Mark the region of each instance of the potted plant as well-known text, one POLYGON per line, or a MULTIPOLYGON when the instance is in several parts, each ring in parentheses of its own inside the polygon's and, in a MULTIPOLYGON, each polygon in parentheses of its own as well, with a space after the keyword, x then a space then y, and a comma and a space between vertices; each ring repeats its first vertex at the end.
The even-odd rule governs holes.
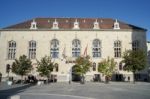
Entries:
POLYGON ((12 85, 13 83, 13 77, 9 77, 7 83, 8 85, 12 85))

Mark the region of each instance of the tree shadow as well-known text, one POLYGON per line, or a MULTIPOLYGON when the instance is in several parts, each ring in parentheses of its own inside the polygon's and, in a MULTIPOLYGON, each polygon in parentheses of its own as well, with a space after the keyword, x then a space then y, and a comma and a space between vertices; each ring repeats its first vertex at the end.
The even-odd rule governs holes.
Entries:
POLYGON ((27 84, 25 85, 13 88, 8 89, 0 90, 0 99, 9 99, 10 97, 11 96, 12 96, 25 91, 25 89, 26 89, 35 85, 36 84, 27 84))

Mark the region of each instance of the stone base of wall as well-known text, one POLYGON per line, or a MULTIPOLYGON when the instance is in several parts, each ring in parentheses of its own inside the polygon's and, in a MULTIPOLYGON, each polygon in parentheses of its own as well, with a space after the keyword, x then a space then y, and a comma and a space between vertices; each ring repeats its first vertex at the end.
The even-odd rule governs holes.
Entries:
MULTIPOLYGON (((133 74, 123 74, 119 73, 121 74, 114 74, 111 79, 113 81, 127 81, 132 82, 133 80, 133 74)), ((98 81, 96 82, 105 81, 105 76, 101 74, 88 74, 86 75, 85 76, 85 81, 89 81, 91 82, 98 81)), ((72 75, 66 74, 59 74, 55 75, 57 77, 55 78, 57 82, 67 82, 72 81, 72 75)), ((149 74, 136 74, 135 79, 137 81, 148 81, 150 79, 148 75, 149 74)), ((1 82, 9 80, 8 79, 8 77, 2 77, 1 82)), ((13 77, 13 80, 16 80, 21 79, 20 76, 17 76, 13 77)))

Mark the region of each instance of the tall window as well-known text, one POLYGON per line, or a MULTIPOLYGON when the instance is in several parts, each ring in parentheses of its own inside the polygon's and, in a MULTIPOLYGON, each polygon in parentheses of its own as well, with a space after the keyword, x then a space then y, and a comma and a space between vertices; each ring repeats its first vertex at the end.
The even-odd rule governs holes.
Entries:
POLYGON ((8 44, 8 59, 15 59, 16 53, 16 42, 14 41, 9 41, 8 44))
POLYGON ((94 61, 93 66, 93 71, 96 71, 96 63, 94 61))
POLYGON ((101 57, 101 44, 100 40, 96 39, 94 40, 93 41, 93 47, 92 51, 93 53, 93 57, 101 57))
POLYGON ((6 73, 9 73, 11 68, 9 64, 7 64, 6 67, 6 73))
POLYGON ((140 41, 136 40, 132 42, 132 50, 136 51, 137 50, 139 49, 139 42, 140 41))
POLYGON ((119 63, 119 70, 123 70, 123 66, 122 63, 119 63))
POLYGON ((121 41, 118 40, 114 42, 114 57, 117 57, 115 58, 120 57, 121 57, 121 41))
POLYGON ((80 40, 76 39, 75 38, 72 42, 72 56, 75 57, 79 57, 80 56, 81 48, 81 44, 80 40))
POLYGON ((36 57, 36 41, 32 41, 34 40, 30 41, 29 42, 29 58, 31 59, 35 59, 36 57))
POLYGON ((59 56, 59 41, 57 39, 53 39, 51 42, 51 49, 50 50, 52 59, 53 58, 58 58, 59 56))
POLYGON ((59 67, 57 63, 55 65, 55 71, 58 72, 59 71, 59 67))

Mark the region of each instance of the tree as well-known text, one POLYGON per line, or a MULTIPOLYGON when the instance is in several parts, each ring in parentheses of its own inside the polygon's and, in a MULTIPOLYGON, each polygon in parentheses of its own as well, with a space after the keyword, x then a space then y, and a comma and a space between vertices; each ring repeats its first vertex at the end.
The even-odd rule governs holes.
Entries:
POLYGON ((47 79, 49 79, 51 72, 52 72, 55 65, 51 60, 51 58, 47 56, 43 57, 40 61, 37 60, 38 65, 37 68, 37 72, 39 72, 40 76, 44 77, 43 76, 47 77, 47 79))
POLYGON ((99 72, 105 75, 105 82, 108 83, 110 78, 114 72, 115 70, 116 63, 112 57, 110 60, 109 56, 107 59, 105 59, 98 64, 98 72, 99 72))
POLYGON ((133 72, 133 83, 135 83, 135 77, 134 77, 136 72, 137 72, 144 69, 146 65, 146 55, 144 51, 143 50, 139 50, 133 51, 134 50, 129 50, 125 52, 123 58, 124 58, 122 62, 126 64, 124 66, 124 70, 125 70, 133 72))
POLYGON ((85 80, 84 77, 85 79, 84 74, 86 74, 88 72, 91 66, 91 63, 89 59, 91 58, 89 56, 83 57, 81 56, 77 58, 75 62, 75 64, 73 68, 73 72, 79 75, 80 75, 81 79, 81 83, 84 84, 85 82, 85 80))
POLYGON ((21 75, 23 81, 23 76, 29 74, 27 73, 31 72, 32 68, 32 64, 31 60, 26 57, 28 56, 23 55, 18 58, 20 59, 15 59, 15 62, 13 62, 12 67, 12 72, 16 74, 17 75, 21 75))

